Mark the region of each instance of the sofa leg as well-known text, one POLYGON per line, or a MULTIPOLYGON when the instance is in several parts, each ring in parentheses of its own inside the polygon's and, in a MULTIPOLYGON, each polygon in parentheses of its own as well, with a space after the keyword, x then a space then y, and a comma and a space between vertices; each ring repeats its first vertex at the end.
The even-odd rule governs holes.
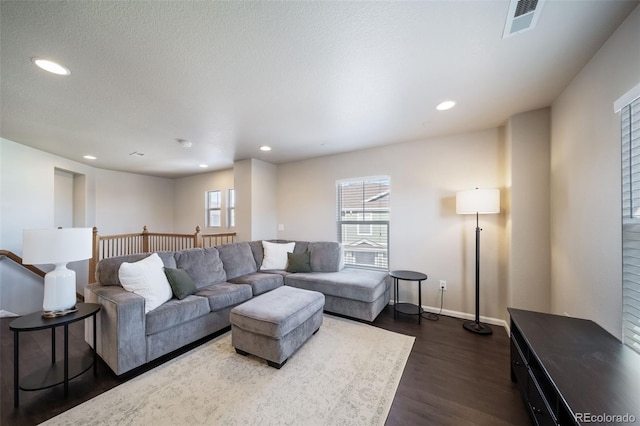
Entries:
POLYGON ((312 335, 315 335, 319 330, 319 328, 315 330, 312 335))
POLYGON ((288 359, 286 359, 281 363, 276 363, 272 361, 267 360, 267 362, 269 366, 274 368, 279 369, 286 363, 288 359))
POLYGON ((235 348, 236 352, 241 355, 245 356, 249 355, 249 353, 244 351, 237 348, 235 348))

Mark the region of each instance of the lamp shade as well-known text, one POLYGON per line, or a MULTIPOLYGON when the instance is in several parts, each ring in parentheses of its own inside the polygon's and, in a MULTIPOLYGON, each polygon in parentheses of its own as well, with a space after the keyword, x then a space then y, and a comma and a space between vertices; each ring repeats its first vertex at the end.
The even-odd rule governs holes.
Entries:
POLYGON ((63 229, 27 229, 23 230, 23 264, 55 264, 87 259, 91 258, 92 254, 92 228, 65 228, 63 229))
POLYGON ((456 192, 456 214, 494 214, 500 212, 500 193, 498 189, 475 189, 456 192))

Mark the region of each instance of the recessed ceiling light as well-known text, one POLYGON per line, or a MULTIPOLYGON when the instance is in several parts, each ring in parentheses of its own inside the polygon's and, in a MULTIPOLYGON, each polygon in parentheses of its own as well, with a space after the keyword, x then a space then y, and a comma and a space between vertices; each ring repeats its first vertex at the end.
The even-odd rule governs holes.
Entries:
POLYGON ((94 156, 90 155, 86 155, 82 157, 89 160, 94 160, 98 159, 94 156))
POLYGON ((55 74, 60 75, 66 76, 70 75, 70 70, 67 68, 57 63, 50 60, 39 58, 32 58, 33 63, 42 69, 55 74))
POLYGON ((265 151, 271 151, 272 148, 269 146, 265 145, 260 147, 260 150, 265 151))
POLYGON ((204 164, 200 164, 199 167, 202 168, 208 168, 208 165, 204 164))
POLYGON ((436 109, 442 111, 447 110, 452 108, 456 105, 455 101, 448 100, 441 103, 436 106, 436 109))

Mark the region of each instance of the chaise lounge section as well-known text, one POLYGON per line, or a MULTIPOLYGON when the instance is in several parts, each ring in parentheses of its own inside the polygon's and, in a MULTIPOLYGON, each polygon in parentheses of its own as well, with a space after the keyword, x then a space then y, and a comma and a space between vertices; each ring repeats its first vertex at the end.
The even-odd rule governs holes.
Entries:
MULTIPOLYGON (((271 291, 284 285, 322 293, 325 298, 324 310, 330 312, 366 321, 373 321, 390 300, 390 282, 387 272, 348 268, 342 263, 342 246, 336 242, 288 242, 296 254, 308 253, 311 272, 288 272, 283 269, 264 269, 264 245, 261 240, 228 244, 210 248, 157 253, 165 268, 183 269, 196 285, 196 292, 181 299, 174 297, 150 311, 145 311, 146 301, 144 297, 124 289, 118 275, 122 264, 142 261, 151 253, 130 255, 104 259, 97 264, 96 281, 85 288, 85 301, 103 305, 97 319, 97 353, 118 376, 186 345, 230 326, 230 313, 233 308, 255 297, 271 291)), ((86 323, 86 336, 92 336, 92 324, 86 323)))

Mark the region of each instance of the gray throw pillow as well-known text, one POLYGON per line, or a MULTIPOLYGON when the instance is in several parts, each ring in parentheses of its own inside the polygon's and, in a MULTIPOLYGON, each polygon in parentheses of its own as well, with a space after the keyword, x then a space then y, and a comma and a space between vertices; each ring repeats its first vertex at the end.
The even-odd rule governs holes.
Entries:
POLYGON ((166 268, 165 266, 164 270, 174 295, 181 300, 188 296, 197 292, 197 287, 187 272, 183 269, 166 268))

